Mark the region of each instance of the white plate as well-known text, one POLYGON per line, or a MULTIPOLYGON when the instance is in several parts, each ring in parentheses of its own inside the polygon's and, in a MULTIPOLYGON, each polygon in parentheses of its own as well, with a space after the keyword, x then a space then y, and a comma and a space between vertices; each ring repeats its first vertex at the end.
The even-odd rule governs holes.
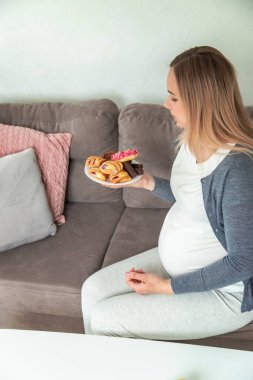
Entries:
MULTIPOLYGON (((95 182, 99 183, 103 185, 107 184, 113 187, 118 187, 127 184, 131 184, 136 182, 144 175, 138 175, 134 178, 132 180, 120 183, 112 183, 108 181, 103 181, 99 179, 96 178, 90 174, 89 175, 89 171, 90 167, 85 166, 84 171, 87 177, 95 182)), ((133 160, 132 159, 132 163, 138 163, 137 161, 133 160)))

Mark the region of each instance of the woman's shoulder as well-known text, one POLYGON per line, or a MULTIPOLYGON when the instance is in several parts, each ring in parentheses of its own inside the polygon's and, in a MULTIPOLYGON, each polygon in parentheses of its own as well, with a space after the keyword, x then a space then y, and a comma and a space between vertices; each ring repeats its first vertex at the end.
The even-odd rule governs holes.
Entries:
POLYGON ((239 193, 244 192, 248 194, 252 194, 253 182, 253 155, 242 152, 236 153, 232 152, 234 153, 230 155, 223 160, 225 165, 222 171, 221 170, 219 175, 220 179, 223 177, 226 185, 226 189, 232 192, 237 192, 239 193))
POLYGON ((226 183, 235 184, 236 181, 243 182, 245 181, 249 183, 252 182, 253 187, 253 154, 248 153, 231 151, 222 161, 217 167, 211 174, 210 177, 214 177, 216 181, 224 183, 224 180, 226 183))
POLYGON ((253 169, 253 151, 252 149, 252 153, 244 152, 232 151, 226 156, 227 160, 226 160, 229 166, 237 170, 239 170, 248 167, 253 169))

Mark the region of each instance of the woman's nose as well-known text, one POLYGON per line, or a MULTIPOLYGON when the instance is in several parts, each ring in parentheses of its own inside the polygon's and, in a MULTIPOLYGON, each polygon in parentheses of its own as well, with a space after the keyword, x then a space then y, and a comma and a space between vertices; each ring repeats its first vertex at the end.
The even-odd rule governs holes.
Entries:
POLYGON ((171 108, 171 103, 169 99, 170 98, 166 99, 164 103, 164 107, 170 110, 171 108))

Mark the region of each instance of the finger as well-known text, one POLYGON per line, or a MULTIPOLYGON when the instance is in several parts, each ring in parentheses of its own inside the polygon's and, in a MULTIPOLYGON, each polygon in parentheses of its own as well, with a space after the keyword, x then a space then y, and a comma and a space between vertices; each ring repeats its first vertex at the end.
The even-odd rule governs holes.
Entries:
POLYGON ((127 280, 126 278, 126 284, 133 290, 138 293, 139 293, 140 286, 142 283, 138 281, 139 282, 135 282, 138 280, 127 280))
POLYGON ((126 275, 125 280, 128 284, 140 284, 141 282, 141 280, 136 279, 132 279, 127 276, 126 275))
POLYGON ((145 280, 146 274, 143 273, 139 273, 135 271, 136 272, 129 271, 131 272, 126 272, 126 276, 130 279, 132 280, 134 279, 139 280, 144 282, 145 280))
POLYGON ((130 286, 132 282, 132 280, 131 280, 126 276, 125 278, 125 282, 130 286))
POLYGON ((138 280, 130 280, 126 279, 126 283, 129 287, 135 291, 136 291, 136 289, 138 285, 139 283, 140 285, 140 282, 136 283, 138 282, 134 282, 138 280))
POLYGON ((140 284, 142 281, 135 279, 134 279, 130 280, 130 281, 136 284, 140 284))
POLYGON ((129 279, 127 275, 126 277, 126 282, 129 284, 134 284, 132 283, 136 284, 140 284, 142 282, 140 280, 136 279, 129 279))
POLYGON ((125 280, 126 282, 129 286, 133 284, 138 284, 142 283, 142 281, 135 279, 130 279, 126 278, 125 280))
POLYGON ((127 272, 125 272, 125 274, 130 272, 134 272, 135 270, 135 268, 133 267, 127 272))
POLYGON ((139 269, 135 270, 135 272, 140 273, 145 273, 142 269, 139 269))

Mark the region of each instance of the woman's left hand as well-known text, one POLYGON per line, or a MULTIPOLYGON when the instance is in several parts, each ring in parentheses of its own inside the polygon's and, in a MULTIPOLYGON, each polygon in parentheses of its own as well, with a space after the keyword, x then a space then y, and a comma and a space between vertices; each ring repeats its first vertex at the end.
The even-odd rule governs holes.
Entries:
POLYGON ((135 271, 133 267, 129 272, 126 272, 126 281, 127 285, 135 291, 135 292, 143 295, 148 294, 165 294, 170 295, 174 294, 171 285, 171 279, 165 279, 159 276, 152 273, 145 273, 141 270, 136 270, 135 271))

